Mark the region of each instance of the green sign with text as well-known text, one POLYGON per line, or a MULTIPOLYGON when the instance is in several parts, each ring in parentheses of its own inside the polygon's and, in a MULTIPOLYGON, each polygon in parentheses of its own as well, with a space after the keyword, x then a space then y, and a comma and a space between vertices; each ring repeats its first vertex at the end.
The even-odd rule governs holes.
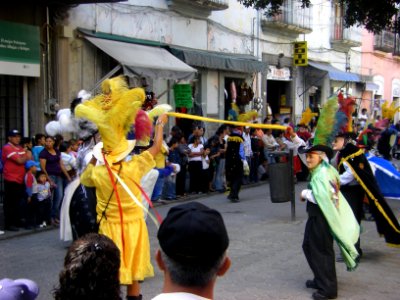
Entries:
POLYGON ((176 107, 182 107, 191 108, 193 107, 192 92, 192 86, 189 84, 175 84, 174 87, 174 93, 175 103, 176 107))
POLYGON ((18 75, 25 76, 40 76, 40 34, 39 27, 24 24, 0 21, 0 74, 18 75))

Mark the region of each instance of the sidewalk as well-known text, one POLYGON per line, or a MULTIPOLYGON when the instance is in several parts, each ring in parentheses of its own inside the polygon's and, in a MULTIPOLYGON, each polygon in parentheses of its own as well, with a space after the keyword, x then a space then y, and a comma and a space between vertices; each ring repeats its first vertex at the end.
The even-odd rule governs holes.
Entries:
MULTIPOLYGON (((0 228, 0 241, 23 236, 39 233, 45 231, 57 229, 57 231, 59 227, 55 227, 51 225, 44 228, 32 229, 30 230, 22 228, 18 231, 14 232, 15 231, 6 231, 2 228, 0 228), (1 234, 2 231, 5 234, 1 234)), ((171 200, 158 203, 153 203, 155 208, 176 203, 194 200, 196 199, 205 198, 211 195, 224 194, 217 192, 210 192, 212 193, 194 194, 188 194, 187 196, 180 198, 176 200, 171 200)), ((243 184, 242 189, 246 189, 258 186, 265 184, 269 185, 268 181, 260 181, 256 183, 244 185, 243 184)), ((4 224, 3 208, 0 204, 0 224, 4 224)))

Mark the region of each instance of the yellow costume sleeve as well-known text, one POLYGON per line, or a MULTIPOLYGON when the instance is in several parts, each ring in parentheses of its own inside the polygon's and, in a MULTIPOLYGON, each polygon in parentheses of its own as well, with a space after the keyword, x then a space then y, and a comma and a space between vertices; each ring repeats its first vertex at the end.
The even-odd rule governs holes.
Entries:
POLYGON ((141 153, 141 154, 133 156, 131 161, 127 163, 127 167, 126 174, 134 174, 134 178, 139 181, 138 183, 140 184, 140 179, 153 168, 155 167, 155 161, 152 155, 147 151, 145 151, 141 153))
POLYGON ((82 185, 89 187, 94 187, 95 185, 93 179, 93 171, 95 166, 92 164, 88 164, 88 165, 84 171, 80 176, 80 180, 82 185))

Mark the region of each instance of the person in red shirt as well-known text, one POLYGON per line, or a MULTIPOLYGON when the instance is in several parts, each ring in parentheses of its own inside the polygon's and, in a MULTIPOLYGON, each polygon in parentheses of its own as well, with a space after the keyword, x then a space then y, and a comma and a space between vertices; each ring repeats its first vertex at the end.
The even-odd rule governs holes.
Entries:
POLYGON ((298 129, 296 133, 298 136, 306 142, 310 139, 312 135, 311 134, 308 129, 308 126, 304 124, 298 124, 298 129))
POLYGON ((24 165, 28 158, 25 150, 20 146, 21 136, 19 130, 13 129, 7 133, 8 143, 2 147, 2 156, 1 158, 4 165, 3 173, 4 179, 4 202, 3 206, 5 225, 5 230, 12 231, 17 231, 19 230, 18 226, 20 221, 20 217, 19 206, 24 197, 24 183, 25 169, 24 165))

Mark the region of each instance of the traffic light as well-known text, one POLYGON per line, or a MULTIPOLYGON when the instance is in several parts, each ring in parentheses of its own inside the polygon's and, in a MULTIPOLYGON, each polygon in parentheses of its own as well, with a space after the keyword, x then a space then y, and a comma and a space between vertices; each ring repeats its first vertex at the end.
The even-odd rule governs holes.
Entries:
POLYGON ((307 46, 307 42, 305 41, 301 41, 303 42, 295 42, 294 45, 294 51, 293 58, 294 66, 306 66, 308 65, 307 46))

